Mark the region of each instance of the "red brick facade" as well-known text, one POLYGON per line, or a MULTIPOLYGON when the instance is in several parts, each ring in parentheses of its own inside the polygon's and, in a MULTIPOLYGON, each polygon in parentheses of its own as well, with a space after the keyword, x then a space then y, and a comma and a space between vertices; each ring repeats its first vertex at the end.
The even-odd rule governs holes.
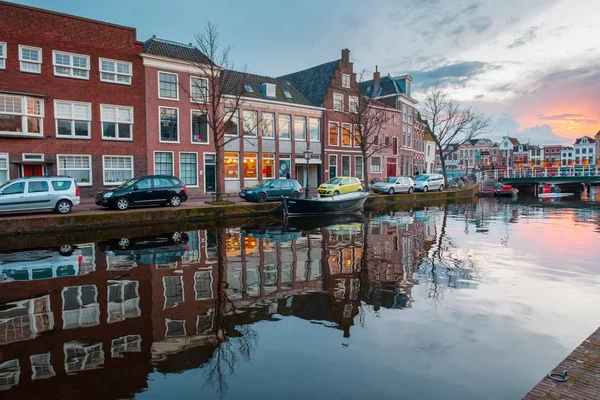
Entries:
POLYGON ((103 155, 128 156, 133 158, 134 175, 146 172, 144 89, 144 79, 142 61, 138 55, 142 50, 141 44, 137 42, 135 29, 7 3, 0 2, 0 13, 2 20, 11 22, 0 24, 0 43, 4 43, 6 57, 4 69, 0 69, 0 96, 27 108, 29 98, 33 104, 42 104, 42 115, 41 132, 30 121, 29 130, 38 131, 30 136, 14 131, 7 119, 14 120, 15 114, 0 105, 0 116, 4 116, 0 128, 0 165, 8 158, 8 178, 13 179, 24 175, 65 173, 63 168, 59 168, 58 155, 84 155, 91 158, 91 165, 85 165, 86 170, 82 175, 90 178, 79 179, 82 196, 90 195, 104 187, 103 155), (55 116, 55 100, 86 103, 88 107, 89 134, 84 138, 57 138, 57 124, 55 116), (133 141, 103 139, 100 104, 131 107, 133 121, 132 130, 133 141), (53 51, 64 52, 87 57, 88 79, 55 76, 53 51), (106 83, 100 80, 100 57, 130 64, 131 84, 106 83), (20 45, 41 49, 41 65, 39 73, 21 72, 20 45), (34 154, 27 157, 23 154, 34 154))

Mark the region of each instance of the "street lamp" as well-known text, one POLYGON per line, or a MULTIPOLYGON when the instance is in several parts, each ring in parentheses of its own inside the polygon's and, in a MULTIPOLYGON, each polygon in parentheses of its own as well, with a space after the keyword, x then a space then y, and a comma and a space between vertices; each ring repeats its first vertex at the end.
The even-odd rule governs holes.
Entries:
POLYGON ((303 153, 306 160, 306 166, 307 164, 306 171, 306 181, 305 190, 306 188, 305 194, 305 198, 308 199, 310 198, 309 179, 309 164, 310 160, 312 157, 313 151, 309 149, 306 149, 303 153))

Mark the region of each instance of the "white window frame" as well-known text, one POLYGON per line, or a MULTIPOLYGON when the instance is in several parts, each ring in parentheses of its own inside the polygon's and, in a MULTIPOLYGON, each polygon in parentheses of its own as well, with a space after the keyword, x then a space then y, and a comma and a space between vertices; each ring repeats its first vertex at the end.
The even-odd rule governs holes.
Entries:
POLYGON ((333 95, 333 110, 335 111, 339 111, 343 112, 344 110, 344 96, 343 94, 335 93, 333 95), (336 98, 340 99, 341 108, 336 108, 336 98))
POLYGON ((19 55, 20 67, 20 71, 26 73, 41 74, 41 68, 43 59, 42 56, 42 49, 38 47, 29 46, 25 45, 19 45, 19 55), (22 53, 23 49, 34 50, 39 51, 39 60, 37 61, 27 60, 23 60, 22 53), (24 64, 34 64, 38 65, 39 70, 37 71, 24 70, 23 67, 24 64))
POLYGON ((277 171, 275 160, 276 160, 276 156, 275 152, 262 152, 264 153, 260 153, 260 157, 261 179, 276 179, 277 173, 278 169, 277 171), (271 160, 273 163, 273 168, 272 170, 273 176, 267 176, 262 172, 264 165, 264 161, 266 160, 271 160), (267 154, 272 156, 273 157, 270 156, 266 157, 267 154))
POLYGON ((265 83, 265 96, 271 98, 276 98, 276 85, 271 83, 265 83), (269 93, 272 92, 272 94, 269 93))
POLYGON ((99 68, 100 80, 101 82, 118 84, 123 85, 127 85, 131 86, 133 77, 133 64, 130 62, 124 61, 105 58, 99 58, 99 68), (130 73, 128 74, 117 72, 117 63, 125 64, 129 64, 130 73), (115 63, 115 69, 112 71, 102 70, 102 61, 112 62, 115 63), (115 80, 103 79, 102 73, 115 74, 115 80), (124 82, 118 81, 117 76, 125 76, 129 77, 129 82, 124 82))
POLYGON ((351 123, 343 123, 341 124, 340 135, 340 146, 348 148, 353 146, 353 127, 351 123), (344 129, 345 127, 349 127, 349 137, 350 141, 348 145, 343 144, 344 133, 344 129))
POLYGON ((191 76, 190 79, 190 99, 191 103, 204 104, 208 103, 209 87, 209 80, 206 78, 195 76, 191 76), (193 84, 194 79, 195 80, 202 80, 206 82, 206 92, 205 99, 203 100, 194 98, 193 93, 194 93, 194 89, 198 89, 198 87, 193 84))
POLYGON ((407 106, 403 104, 402 107, 402 118, 403 122, 407 122, 407 106))
POLYGON ((341 155, 341 172, 340 176, 347 176, 351 176, 352 172, 352 159, 351 155, 348 155, 345 154, 341 155), (344 160, 348 160, 348 174, 346 175, 344 172, 344 160))
POLYGON ((307 137, 309 133, 308 121, 306 116, 298 115, 294 115, 293 118, 293 132, 294 140, 296 141, 305 142, 307 141, 307 137), (304 122, 304 138, 297 138, 296 125, 296 120, 298 119, 304 122))
POLYGON ((133 141, 134 110, 133 106, 129 106, 106 104, 100 104, 100 115, 102 136, 102 140, 117 141, 133 141), (115 132, 116 136, 115 138, 105 137, 104 134, 104 123, 116 123, 115 132), (130 109, 131 121, 130 123, 120 122, 118 120, 118 113, 119 109, 130 109), (118 135, 119 128, 119 124, 123 124, 130 125, 130 138, 119 138, 118 135), (104 107, 111 107, 116 108, 115 112, 117 117, 115 121, 105 120, 104 113, 104 107))
POLYGON ((190 140, 192 144, 197 145, 209 145, 210 143, 210 128, 208 112, 203 110, 191 110, 190 115, 190 140), (207 138, 206 142, 202 142, 194 141, 193 138, 193 117, 195 113, 206 114, 207 118, 207 138))
POLYGON ((373 173, 381 173, 381 157, 379 156, 372 156, 370 160, 370 172, 373 173), (374 166, 373 161, 374 159, 378 159, 379 161, 379 171, 376 170, 372 167, 374 166))
POLYGON ((0 185, 4 184, 6 182, 10 181, 10 161, 9 154, 7 153, 0 153, 0 159, 5 159, 6 161, 6 168, 1 168, 0 171, 6 171, 6 181, 4 182, 0 182, 0 185))
POLYGON ((90 70, 90 56, 62 51, 57 50, 53 50, 52 53, 53 64, 54 76, 60 77, 64 77, 83 80, 89 80, 90 70), (86 62, 87 68, 75 67, 73 64, 73 56, 77 57, 84 58, 88 61, 86 62), (58 55, 70 56, 70 64, 68 65, 57 64, 56 59, 57 54, 58 55), (57 67, 62 68, 68 68, 71 72, 68 74, 62 74, 57 72, 57 67), (73 72, 75 70, 79 70, 86 71, 86 77, 82 76, 74 75, 73 72))
POLYGON ((0 48, 2 51, 0 55, 0 70, 2 70, 6 69, 7 49, 7 44, 4 42, 0 42, 0 48))
POLYGON ((350 75, 346 74, 342 74, 342 87, 346 88, 350 88, 350 75))
MULTIPOLYGON (((63 175, 65 174, 61 173, 60 164, 60 158, 62 157, 77 156, 84 157, 88 157, 89 159, 89 182, 77 182, 77 185, 81 187, 82 186, 93 186, 93 163, 92 156, 88 154, 57 154, 56 162, 57 166, 57 175, 63 175)), ((82 170, 84 169, 79 169, 82 170)))
POLYGON ((158 97, 159 99, 168 100, 178 101, 179 99, 179 76, 177 73, 173 72, 162 71, 158 71, 157 74, 157 91, 158 97), (162 97, 161 95, 160 82, 160 78, 161 74, 174 75, 176 76, 176 83, 175 81, 176 89, 176 96, 175 98, 167 97, 162 97))
MULTIPOLYGON (((240 171, 240 151, 224 151, 223 156, 223 163, 228 156, 225 155, 225 153, 236 153, 237 155, 237 178, 229 178, 225 176, 224 180, 235 181, 239 181, 241 176, 240 171)), ((223 172, 225 172, 225 167, 223 167, 223 172)), ((216 178, 219 179, 219 177, 216 178)))
POLYGON ((92 114, 91 103, 75 101, 66 100, 62 100, 56 99, 54 102, 55 130, 55 134, 57 138, 66 139, 87 140, 91 139, 91 130, 92 114), (57 118, 57 103, 70 103, 72 111, 71 126, 72 135, 59 135, 58 130, 58 120, 67 120, 69 119, 57 118), (74 104, 87 105, 89 117, 89 120, 79 119, 75 119, 73 109, 74 104), (75 121, 83 122, 87 122, 88 126, 88 134, 86 137, 82 136, 75 136, 75 121))
POLYGON ((225 123, 238 120, 237 121, 236 126, 237 127, 236 132, 235 134, 224 133, 224 136, 235 137, 239 137, 240 135, 240 120, 239 109, 224 108, 223 113, 223 119, 224 117, 223 123, 225 123), (232 117, 229 119, 227 115, 230 113, 232 113, 232 117))
POLYGON ((293 122, 292 115, 290 114, 285 114, 281 113, 283 114, 277 114, 277 129, 278 139, 288 141, 292 140, 293 130, 292 124, 293 122), (288 124, 288 131, 289 137, 281 137, 280 121, 282 117, 285 119, 287 118, 288 124))
POLYGON ((242 118, 243 120, 242 125, 245 137, 249 137, 256 138, 258 137, 258 129, 259 115, 258 111, 254 110, 242 110, 242 118), (253 121, 254 126, 250 126, 250 130, 246 131, 246 124, 249 119, 253 121))
POLYGON ((329 121, 328 124, 328 131, 327 133, 328 137, 327 142, 329 146, 335 146, 337 147, 341 145, 340 138, 341 133, 340 130, 340 126, 339 122, 331 121, 329 121), (332 144, 330 141, 330 125, 333 124, 337 126, 337 144, 332 144))
POLYGON ((194 273, 194 284, 195 300, 209 300, 214 298, 213 285, 212 287, 213 281, 212 270, 211 270, 201 269, 203 270, 199 270, 194 273), (198 294, 196 287, 197 276, 206 273, 208 273, 210 277, 210 290, 211 296, 209 297, 199 297, 198 294))
POLYGON ((260 123, 261 127, 260 132, 261 130, 261 137, 262 139, 273 140, 276 138, 278 129, 276 129, 277 119, 276 114, 271 112, 262 112, 261 114, 260 123), (273 136, 269 137, 270 136, 264 136, 265 122, 265 116, 267 116, 268 115, 270 119, 272 117, 270 121, 271 123, 273 136))
POLYGON ((185 320, 174 320, 166 318, 165 321, 165 338, 184 337, 187 335, 185 320), (169 331, 169 322, 176 322, 180 323, 183 322, 183 334, 181 335, 168 335, 169 331))
POLYGON ((196 188, 199 187, 200 177, 199 173, 198 154, 197 152, 179 152, 179 178, 183 181, 185 186, 190 187, 196 188), (183 154, 193 154, 195 157, 196 163, 195 161, 196 169, 196 184, 194 185, 189 184, 185 182, 182 176, 182 167, 181 169, 182 163, 182 159, 181 155, 183 154))
POLYGON ((33 97, 12 95, 0 92, 0 95, 4 97, 15 98, 20 99, 22 112, 21 113, 5 112, 0 112, 0 114, 11 115, 18 115, 21 119, 21 132, 16 132, 4 131, 0 132, 0 136, 36 137, 43 137, 44 99, 33 97), (28 117, 40 118, 40 133, 28 133, 28 117), (30 114, 28 112, 27 100, 30 99, 40 102, 40 115, 30 114))
POLYGON ((320 143, 321 141, 321 134, 322 136, 321 127, 321 118, 309 118, 309 126, 308 130, 309 140, 311 142, 316 142, 320 143), (315 140, 316 139, 312 139, 311 132, 311 125, 312 121, 317 121, 318 123, 318 138, 315 140))
POLYGON ((355 165, 354 172, 354 176, 360 180, 365 180, 364 173, 364 161, 363 156, 359 155, 358 155, 356 156, 355 157, 355 162, 354 167, 355 165), (360 173, 361 177, 360 178, 357 174, 358 169, 357 168, 358 163, 357 162, 358 159, 361 159, 361 166, 360 173))
POLYGON ((180 115, 179 108, 177 107, 163 106, 159 106, 158 109, 158 113, 159 139, 159 143, 174 143, 179 144, 180 142, 180 115), (162 138, 161 127, 161 109, 173 109, 177 110, 177 140, 175 141, 163 140, 162 138))
POLYGON ((153 160, 152 158, 153 166, 153 174, 156 174, 156 153, 170 153, 172 157, 171 163, 172 165, 171 170, 171 174, 169 174, 174 176, 174 174, 175 160, 173 151, 164 151, 157 150, 153 151, 153 160))
POLYGON ((357 114, 359 110, 359 98, 355 96, 349 96, 349 112, 357 114))
MULTIPOLYGON (((105 173, 107 169, 105 163, 106 163, 106 159, 107 157, 111 157, 128 158, 131 160, 131 177, 130 179, 134 177, 135 175, 134 157, 133 156, 121 155, 103 155, 102 158, 102 165, 103 185, 106 186, 117 186, 125 182, 126 181, 118 182, 107 182, 105 173)), ((119 170, 121 169, 116 169, 112 168, 108 170, 119 170)))

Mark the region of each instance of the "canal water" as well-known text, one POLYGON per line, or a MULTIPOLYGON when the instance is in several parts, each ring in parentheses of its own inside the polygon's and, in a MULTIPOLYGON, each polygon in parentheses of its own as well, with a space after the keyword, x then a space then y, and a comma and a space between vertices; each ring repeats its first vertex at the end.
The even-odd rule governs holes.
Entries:
POLYGON ((109 238, 94 241, 54 243, 48 248, 27 242, 27 249, 4 249, 0 254, 0 396, 4 399, 61 398, 224 399, 347 399, 370 398, 425 399, 519 399, 600 325, 600 206, 593 194, 581 200, 548 202, 534 200, 502 201, 487 199, 474 203, 329 218, 282 222, 275 220, 242 222, 239 227, 171 227, 168 232, 109 238))

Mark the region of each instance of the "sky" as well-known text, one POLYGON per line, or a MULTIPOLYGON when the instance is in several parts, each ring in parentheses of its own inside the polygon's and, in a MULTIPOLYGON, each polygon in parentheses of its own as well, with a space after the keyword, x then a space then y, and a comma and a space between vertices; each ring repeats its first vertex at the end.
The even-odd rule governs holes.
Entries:
POLYGON ((493 124, 488 136, 497 140, 508 133, 521 141, 539 144, 573 144, 574 138, 597 133, 600 129, 600 25, 596 22, 600 11, 600 0, 302 0, 210 0, 105 0, 101 2, 74 2, 70 0, 18 0, 14 2, 134 27, 142 42, 152 36, 187 43, 194 42, 194 35, 203 31, 209 20, 217 25, 222 45, 232 45, 231 57, 236 67, 257 74, 277 76, 340 58, 341 49, 350 48, 355 71, 369 77, 377 65, 382 75, 413 75, 413 97, 422 100, 423 92, 435 84, 445 87, 452 97, 493 117, 493 124))

